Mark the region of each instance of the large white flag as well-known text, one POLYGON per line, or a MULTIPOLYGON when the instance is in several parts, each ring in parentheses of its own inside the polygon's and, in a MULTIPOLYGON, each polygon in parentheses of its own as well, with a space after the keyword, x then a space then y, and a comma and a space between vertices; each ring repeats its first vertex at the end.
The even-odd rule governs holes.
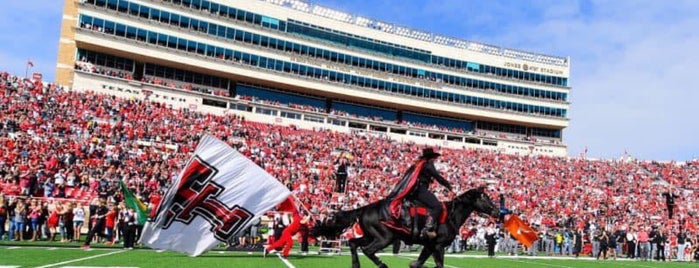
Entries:
POLYGON ((157 211, 157 216, 144 226, 141 242, 152 248, 171 250, 197 256, 213 248, 249 226, 255 218, 259 217, 286 199, 291 194, 285 186, 254 163, 223 142, 206 134, 199 143, 194 155, 166 193, 157 211))

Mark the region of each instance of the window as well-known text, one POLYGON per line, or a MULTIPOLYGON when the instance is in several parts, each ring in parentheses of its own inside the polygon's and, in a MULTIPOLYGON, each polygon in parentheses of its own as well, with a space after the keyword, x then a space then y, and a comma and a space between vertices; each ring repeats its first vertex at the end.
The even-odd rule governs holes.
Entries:
POLYGON ((324 123, 324 118, 322 117, 308 115, 304 115, 304 120, 306 121, 320 123, 324 123))
POLYGON ((204 105, 216 107, 223 108, 227 108, 227 103, 222 101, 214 100, 211 99, 203 98, 202 102, 204 105))
POLYGON ((258 107, 255 109, 255 113, 261 114, 268 115, 276 116, 277 114, 277 110, 266 108, 258 107))
POLYGON ((281 111, 280 116, 282 117, 294 119, 300 120, 302 116, 302 115, 298 113, 294 113, 285 111, 281 111))

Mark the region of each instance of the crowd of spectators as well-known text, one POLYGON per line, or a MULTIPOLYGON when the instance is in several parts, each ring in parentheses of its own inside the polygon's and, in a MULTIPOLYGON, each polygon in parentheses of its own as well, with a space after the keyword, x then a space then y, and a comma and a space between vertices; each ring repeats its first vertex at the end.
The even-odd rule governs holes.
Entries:
MULTIPOLYGON (((123 181, 136 195, 149 204, 157 203, 161 192, 167 188, 193 150, 202 134, 208 133, 226 141, 293 190, 313 214, 323 214, 335 209, 347 209, 362 206, 385 197, 400 176, 418 156, 423 146, 412 143, 401 143, 387 138, 317 129, 310 130, 248 121, 237 115, 216 116, 183 110, 174 110, 156 102, 126 99, 89 92, 68 91, 54 84, 31 83, 20 78, 0 73, 0 191, 7 196, 32 198, 25 207, 25 217, 31 224, 32 210, 52 206, 52 198, 67 198, 75 202, 84 202, 100 197, 116 204, 120 201, 119 181, 123 181), (338 149, 351 157, 345 195, 334 192, 333 171, 338 149)), ((639 230, 652 226, 664 228, 672 240, 681 228, 696 235, 696 220, 699 207, 696 196, 696 181, 699 176, 699 161, 661 163, 648 161, 611 161, 561 157, 512 155, 487 150, 445 149, 437 166, 455 186, 456 193, 489 182, 492 194, 502 193, 507 201, 507 207, 538 228, 587 228, 639 230), (678 195, 674 219, 668 219, 663 194, 670 191, 678 195)), ((435 188, 440 200, 450 197, 444 188, 435 188)), ((60 209, 71 210, 72 204, 60 209)))
MULTIPOLYGON (((139 81, 143 83, 159 86, 172 88, 191 91, 195 91, 206 94, 211 94, 219 96, 229 97, 229 93, 225 90, 221 89, 214 89, 194 84, 181 82, 173 80, 160 78, 160 77, 144 75, 139 81)), ((81 59, 80 61, 76 61, 74 65, 74 69, 80 71, 107 76, 129 80, 134 80, 132 73, 122 70, 93 64, 85 59, 81 59)))

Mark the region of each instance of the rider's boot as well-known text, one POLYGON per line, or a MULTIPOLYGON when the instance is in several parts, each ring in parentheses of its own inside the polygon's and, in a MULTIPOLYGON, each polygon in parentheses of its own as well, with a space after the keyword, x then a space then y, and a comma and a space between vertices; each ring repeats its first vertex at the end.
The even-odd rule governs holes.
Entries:
POLYGON ((425 226, 422 231, 422 236, 425 237, 425 236, 431 239, 435 238, 437 235, 436 229, 436 225, 433 217, 428 217, 425 226))

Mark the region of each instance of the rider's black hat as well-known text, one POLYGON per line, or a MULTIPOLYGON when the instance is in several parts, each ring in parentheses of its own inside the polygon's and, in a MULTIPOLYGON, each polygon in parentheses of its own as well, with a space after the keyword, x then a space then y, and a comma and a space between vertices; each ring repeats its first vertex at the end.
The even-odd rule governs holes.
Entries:
POLYGON ((424 150, 423 148, 423 153, 421 157, 423 159, 430 159, 435 158, 441 155, 440 153, 434 152, 433 148, 425 148, 424 150))

